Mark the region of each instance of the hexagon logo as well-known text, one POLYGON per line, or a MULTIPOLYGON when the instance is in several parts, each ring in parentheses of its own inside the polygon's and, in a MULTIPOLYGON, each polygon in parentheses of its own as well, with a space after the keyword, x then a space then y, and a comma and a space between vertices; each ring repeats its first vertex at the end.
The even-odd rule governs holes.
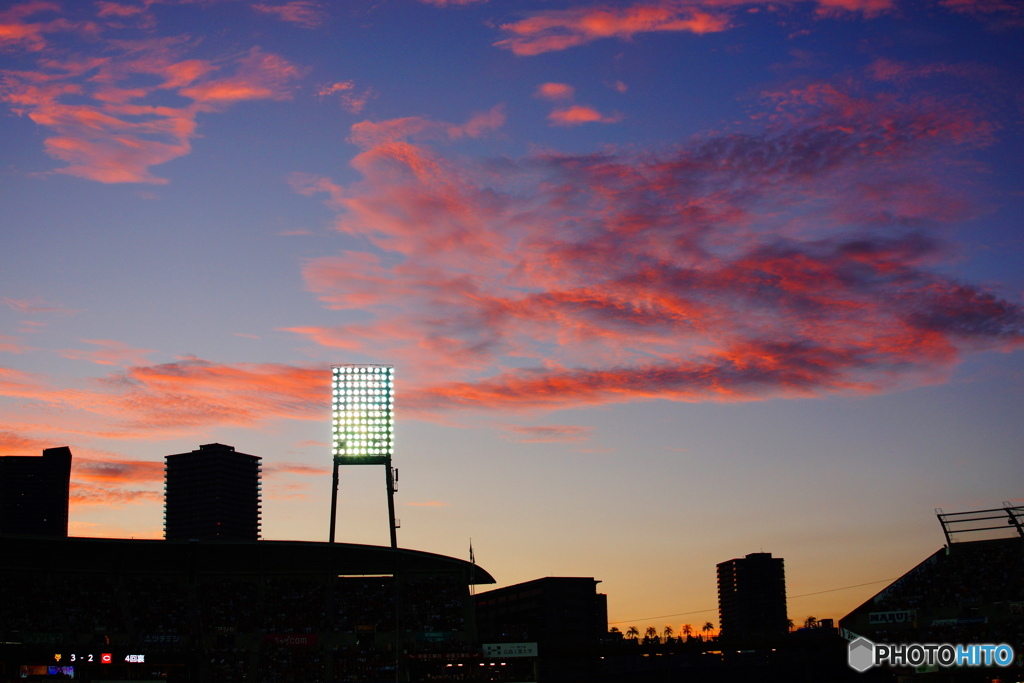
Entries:
POLYGON ((858 637, 857 639, 850 642, 848 646, 848 662, 850 667, 857 671, 862 673, 872 667, 874 663, 874 644, 870 641, 862 637, 858 637))

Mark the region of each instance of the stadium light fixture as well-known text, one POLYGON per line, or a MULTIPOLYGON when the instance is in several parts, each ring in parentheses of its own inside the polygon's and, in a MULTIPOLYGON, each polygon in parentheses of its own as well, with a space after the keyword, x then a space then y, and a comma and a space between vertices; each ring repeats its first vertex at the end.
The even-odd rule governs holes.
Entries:
POLYGON ((394 423, 394 367, 387 365, 332 365, 332 449, 334 459, 342 464, 380 464, 393 457, 394 423))
POLYGON ((394 441, 394 368, 390 365, 362 364, 332 365, 332 443, 333 477, 329 540, 332 544, 335 539, 339 474, 339 465, 385 465, 391 547, 397 548, 397 521, 395 517, 394 498, 397 471, 391 467, 394 441))

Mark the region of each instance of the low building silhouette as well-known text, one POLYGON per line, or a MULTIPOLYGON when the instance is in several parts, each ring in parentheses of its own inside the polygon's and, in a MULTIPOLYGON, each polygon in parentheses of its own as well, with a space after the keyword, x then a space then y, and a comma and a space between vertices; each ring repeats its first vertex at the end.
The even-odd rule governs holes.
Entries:
MULTIPOLYGON (((875 643, 1007 643, 1016 648, 1024 641, 1024 507, 1004 503, 1004 508, 938 514, 948 542, 839 621, 842 632, 851 642, 862 636, 875 643)), ((1019 658, 1009 670, 1002 670, 1008 680, 1019 680, 1024 672, 1019 658)), ((971 675, 969 669, 964 672, 965 679, 971 675)))
POLYGON ((168 683, 309 683, 464 680, 445 673, 483 669, 469 585, 495 582, 486 570, 467 561, 420 551, 341 543, 281 541, 158 540, 0 536, 0 681, 73 679, 88 681, 164 681, 168 683))
POLYGON ((536 646, 535 678, 529 680, 564 683, 593 680, 599 658, 599 647, 607 632, 607 596, 596 591, 598 579, 577 577, 547 577, 477 594, 475 598, 477 626, 482 643, 495 645, 516 643, 536 646))

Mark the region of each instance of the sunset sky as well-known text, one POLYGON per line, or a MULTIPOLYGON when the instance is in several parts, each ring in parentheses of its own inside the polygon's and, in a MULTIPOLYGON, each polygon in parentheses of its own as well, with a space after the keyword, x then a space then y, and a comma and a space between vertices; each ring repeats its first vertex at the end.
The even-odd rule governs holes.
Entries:
MULTIPOLYGON (((621 628, 718 622, 714 564, 761 550, 785 558, 791 619, 841 617, 944 544, 934 510, 962 511, 1024 502, 1024 5, 1013 0, 349 0, 97 0, 0 2, 0 454, 37 454, 51 445, 72 447, 72 535, 161 538, 163 457, 217 441, 263 458, 263 538, 326 541, 330 494, 330 364, 367 362, 395 365, 400 545, 468 559, 471 538, 477 561, 504 585, 546 576, 594 576, 609 599, 609 619, 621 628)), ((386 546, 389 537, 382 467, 343 469, 337 539, 386 546)))

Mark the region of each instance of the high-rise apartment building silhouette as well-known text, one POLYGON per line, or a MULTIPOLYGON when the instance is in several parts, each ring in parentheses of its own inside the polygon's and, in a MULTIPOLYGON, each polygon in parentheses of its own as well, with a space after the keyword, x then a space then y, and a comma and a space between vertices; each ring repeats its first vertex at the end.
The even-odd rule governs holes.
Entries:
POLYGON ((721 638, 731 640, 769 637, 787 633, 788 628, 784 565, 783 558, 773 558, 771 553, 761 552, 719 563, 717 569, 721 638))
POLYGON ((71 462, 72 454, 68 447, 44 449, 42 456, 0 456, 0 533, 63 537, 67 537, 71 462))
POLYGON ((254 541, 259 539, 261 514, 260 492, 261 466, 259 457, 238 452, 231 446, 216 443, 203 445, 193 452, 170 455, 165 457, 165 540, 205 539, 254 541))

